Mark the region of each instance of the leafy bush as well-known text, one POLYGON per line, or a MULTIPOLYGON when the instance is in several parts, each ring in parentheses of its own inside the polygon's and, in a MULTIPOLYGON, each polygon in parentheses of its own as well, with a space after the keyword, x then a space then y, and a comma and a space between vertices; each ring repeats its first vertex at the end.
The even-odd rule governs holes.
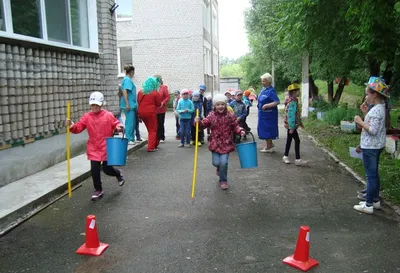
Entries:
POLYGON ((311 107, 316 108, 317 112, 325 112, 336 107, 336 106, 327 102, 321 98, 322 99, 316 100, 315 100, 312 102, 311 107))
POLYGON ((360 115, 361 113, 359 109, 353 108, 341 107, 337 107, 326 112, 324 117, 324 121, 330 125, 339 126, 342 120, 353 121, 355 115, 360 115))

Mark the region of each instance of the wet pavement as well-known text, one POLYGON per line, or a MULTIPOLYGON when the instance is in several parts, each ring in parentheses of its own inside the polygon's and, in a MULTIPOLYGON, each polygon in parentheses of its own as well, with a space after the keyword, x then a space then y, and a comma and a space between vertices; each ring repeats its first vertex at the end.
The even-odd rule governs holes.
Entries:
MULTIPOLYGON (((311 228, 311 256, 319 261, 320 265, 309 272, 355 273, 400 272, 400 232, 399 218, 388 206, 374 215, 363 215, 353 210, 352 206, 357 203, 356 191, 362 187, 355 179, 303 136, 302 141, 302 158, 314 160, 310 167, 297 167, 293 164, 287 166, 281 162, 285 139, 283 128, 281 132, 282 139, 276 141, 277 154, 259 154, 259 167, 255 169, 240 169, 237 153, 232 153, 229 162, 229 174, 230 190, 224 191, 220 190, 211 160, 211 155, 206 146, 199 147, 198 174, 195 200, 190 199, 193 164, 193 148, 177 148, 178 142, 173 137, 173 113, 168 113, 168 138, 157 153, 147 153, 145 147, 129 156, 127 166, 123 168, 127 182, 121 189, 115 180, 103 175, 105 197, 97 202, 90 202, 92 183, 89 178, 81 188, 73 192, 72 199, 65 197, 38 214, 0 239, 0 273, 23 272, 73 272, 77 273, 170 272, 176 273, 215 272, 239 273, 252 272, 299 272, 282 263, 282 259, 293 253, 299 228, 303 224, 311 228), (101 257, 80 256, 74 253, 85 241, 85 219, 88 214, 96 214, 100 240, 111 245, 101 257)), ((250 126, 256 130, 256 116, 251 114, 250 126)))

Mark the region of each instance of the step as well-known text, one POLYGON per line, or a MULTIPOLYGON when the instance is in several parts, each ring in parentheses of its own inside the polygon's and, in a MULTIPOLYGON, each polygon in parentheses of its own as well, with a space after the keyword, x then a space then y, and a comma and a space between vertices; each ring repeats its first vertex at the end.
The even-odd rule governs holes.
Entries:
MULTIPOLYGON (((44 170, 10 183, 0 188, 0 237, 8 232, 66 194, 68 185, 67 176, 67 161, 64 161, 44 170)), ((87 160, 86 154, 82 154, 71 159, 71 183, 74 188, 79 187, 81 182, 90 176, 90 161, 87 160)), ((128 146, 128 153, 134 152, 147 144, 147 140, 137 144, 128 146)))

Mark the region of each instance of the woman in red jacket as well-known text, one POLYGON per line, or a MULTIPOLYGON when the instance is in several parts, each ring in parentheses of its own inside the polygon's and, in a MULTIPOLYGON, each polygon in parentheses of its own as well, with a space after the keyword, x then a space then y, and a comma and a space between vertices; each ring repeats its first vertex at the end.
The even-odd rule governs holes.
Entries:
POLYGON ((137 100, 139 105, 138 110, 139 116, 145 124, 148 131, 148 145, 147 152, 155 152, 160 142, 157 132, 158 126, 156 109, 160 107, 161 103, 161 99, 157 91, 159 87, 158 81, 154 77, 150 77, 142 84, 143 89, 139 91, 137 100))

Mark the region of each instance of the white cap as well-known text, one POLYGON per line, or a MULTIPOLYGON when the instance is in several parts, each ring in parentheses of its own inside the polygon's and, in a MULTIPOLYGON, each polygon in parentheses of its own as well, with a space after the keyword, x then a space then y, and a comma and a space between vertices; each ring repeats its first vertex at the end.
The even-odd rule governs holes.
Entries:
POLYGON ((227 99, 225 95, 223 94, 216 94, 215 96, 214 94, 213 100, 213 104, 215 104, 219 102, 227 103, 227 99))
POLYGON ((100 106, 104 105, 104 97, 102 93, 100 92, 93 92, 90 96, 89 101, 89 105, 93 105, 94 104, 100 106))

